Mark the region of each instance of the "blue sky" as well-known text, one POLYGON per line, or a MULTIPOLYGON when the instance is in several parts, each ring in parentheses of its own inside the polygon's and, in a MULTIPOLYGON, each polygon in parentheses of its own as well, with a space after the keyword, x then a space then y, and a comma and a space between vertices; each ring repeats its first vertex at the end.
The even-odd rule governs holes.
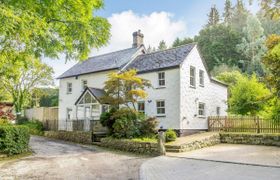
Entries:
MULTIPOLYGON (((176 37, 192 37, 198 34, 200 29, 207 23, 207 15, 212 5, 216 5, 221 17, 224 6, 224 0, 105 0, 105 7, 97 12, 97 14, 108 19, 112 26, 111 31, 111 38, 108 45, 98 50, 93 49, 91 55, 91 56, 130 47, 132 43, 132 33, 140 28, 144 34, 144 42, 146 46, 152 45, 151 46, 156 47, 160 40, 165 40, 169 46, 170 46, 176 37)), ((57 77, 75 64, 76 62, 72 61, 65 63, 65 60, 62 55, 59 60, 44 59, 45 62, 54 68, 55 73, 53 78, 57 77)), ((257 12, 258 8, 257 0, 255 0, 253 5, 248 5, 248 0, 244 0, 248 9, 253 13, 257 12)), ((232 0, 232 4, 236 4, 236 0, 232 0)), ((58 85, 57 80, 55 85, 58 85)))

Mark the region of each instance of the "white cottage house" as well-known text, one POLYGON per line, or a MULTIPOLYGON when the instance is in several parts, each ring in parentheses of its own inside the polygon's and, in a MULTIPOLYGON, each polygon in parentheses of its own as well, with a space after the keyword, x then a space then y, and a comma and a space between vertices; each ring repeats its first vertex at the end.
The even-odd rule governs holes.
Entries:
POLYGON ((139 100, 138 105, 138 110, 143 112, 147 115, 157 117, 159 121, 159 127, 166 129, 171 128, 183 135, 199 131, 208 129, 207 117, 216 115, 225 116, 227 108, 227 86, 211 77, 207 68, 205 61, 203 60, 195 43, 181 46, 161 51, 147 53, 143 43, 143 34, 139 31, 133 33, 133 44, 131 48, 121 50, 89 58, 88 60, 78 63, 61 75, 58 79, 60 80, 59 91, 59 129, 64 130, 72 130, 73 126, 64 122, 73 122, 81 120, 85 123, 84 129, 89 131, 89 125, 91 120, 99 120, 100 114, 108 109, 108 105, 101 105, 99 99, 104 93, 103 87, 109 72, 119 72, 131 69, 136 69, 139 76, 150 81, 153 87, 147 89, 148 97, 144 100, 139 100))

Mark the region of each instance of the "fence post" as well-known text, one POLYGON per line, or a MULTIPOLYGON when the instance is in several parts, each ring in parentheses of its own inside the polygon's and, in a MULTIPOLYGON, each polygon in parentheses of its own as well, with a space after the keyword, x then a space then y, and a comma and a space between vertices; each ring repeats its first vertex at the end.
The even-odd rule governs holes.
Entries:
POLYGON ((259 121, 259 117, 257 115, 256 119, 257 117, 257 133, 260 133, 260 126, 259 121))
POLYGON ((163 131, 159 131, 158 134, 158 141, 159 155, 164 155, 162 156, 166 155, 165 144, 164 146, 165 140, 165 133, 163 131))

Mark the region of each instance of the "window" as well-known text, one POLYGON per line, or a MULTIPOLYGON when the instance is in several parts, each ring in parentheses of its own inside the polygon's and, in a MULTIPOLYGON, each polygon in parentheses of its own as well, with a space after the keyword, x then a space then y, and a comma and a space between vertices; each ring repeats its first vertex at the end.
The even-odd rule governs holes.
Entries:
POLYGON ((72 92, 72 83, 67 83, 67 94, 71 94, 72 92))
POLYGON ((67 120, 71 120, 72 118, 72 109, 71 108, 67 108, 66 111, 66 116, 67 114, 66 118, 67 120))
POLYGON ((195 77, 195 67, 192 67, 191 65, 190 70, 190 85, 191 87, 195 87, 196 86, 195 77))
POLYGON ((100 105, 98 104, 93 104, 92 107, 92 115, 93 117, 95 113, 100 113, 100 105))
POLYGON ((198 115, 201 116, 205 116, 205 103, 201 103, 200 101, 198 108, 198 115))
POLYGON ((145 102, 144 101, 142 102, 138 102, 137 106, 138 104, 138 112, 145 113, 145 102))
POLYGON ((199 82, 200 86, 204 86, 204 71, 203 70, 199 70, 199 82))
POLYGON ((220 107, 217 107, 216 110, 216 115, 219 116, 220 116, 220 107))
POLYGON ((87 80, 82 80, 82 91, 84 91, 86 89, 87 85, 87 80))
POLYGON ((165 72, 159 72, 158 75, 158 85, 161 87, 165 86, 165 72))
POLYGON ((165 115, 165 101, 163 100, 158 100, 160 101, 156 101, 157 115, 165 115))
POLYGON ((102 113, 107 112, 109 112, 109 105, 102 105, 102 113))

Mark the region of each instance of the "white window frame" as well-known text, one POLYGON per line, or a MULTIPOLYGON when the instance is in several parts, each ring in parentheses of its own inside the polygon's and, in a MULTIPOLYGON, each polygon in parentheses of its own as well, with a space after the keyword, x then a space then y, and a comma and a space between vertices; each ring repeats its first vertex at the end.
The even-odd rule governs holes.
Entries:
POLYGON ((189 73, 190 77, 190 87, 191 87, 195 88, 196 86, 196 68, 194 66, 190 66, 190 75, 189 73), (194 72, 193 76, 192 74, 192 69, 194 72), (192 85, 192 81, 193 79, 193 83, 192 85))
POLYGON ((86 89, 88 82, 87 80, 82 80, 81 83, 81 90, 82 92, 86 89))
POLYGON ((161 87, 165 87, 166 86, 165 73, 166 72, 158 72, 158 86, 161 87), (162 75, 163 73, 163 77, 161 77, 162 75), (160 83, 163 82, 163 84, 160 83))
POLYGON ((67 88, 66 86, 67 89, 66 90, 67 94, 72 94, 73 88, 73 84, 71 82, 67 82, 67 88))
POLYGON ((156 103, 156 112, 157 116, 165 116, 166 114, 166 104, 165 100, 157 100, 156 103), (163 109, 164 111, 164 113, 159 113, 158 111, 159 109, 163 109), (162 102, 165 104, 162 106, 163 105, 159 106, 158 107, 158 103, 159 103, 162 102))
POLYGON ((204 78, 205 80, 204 75, 205 77, 204 73, 205 74, 203 70, 199 70, 199 85, 202 87, 204 87, 204 78))
POLYGON ((206 104, 202 102, 199 102, 198 105, 198 117, 206 117, 206 104), (203 109, 199 107, 201 106, 199 105, 203 105, 203 109), (200 112, 201 111, 204 113, 200 114, 200 112))
POLYGON ((140 101, 138 102, 137 103, 137 108, 138 112, 143 113, 145 113, 145 101, 140 101), (143 110, 139 108, 141 107, 140 104, 143 104, 144 109, 143 110))
POLYGON ((221 107, 219 106, 217 106, 216 109, 216 115, 219 116, 220 116, 221 111, 221 107))

